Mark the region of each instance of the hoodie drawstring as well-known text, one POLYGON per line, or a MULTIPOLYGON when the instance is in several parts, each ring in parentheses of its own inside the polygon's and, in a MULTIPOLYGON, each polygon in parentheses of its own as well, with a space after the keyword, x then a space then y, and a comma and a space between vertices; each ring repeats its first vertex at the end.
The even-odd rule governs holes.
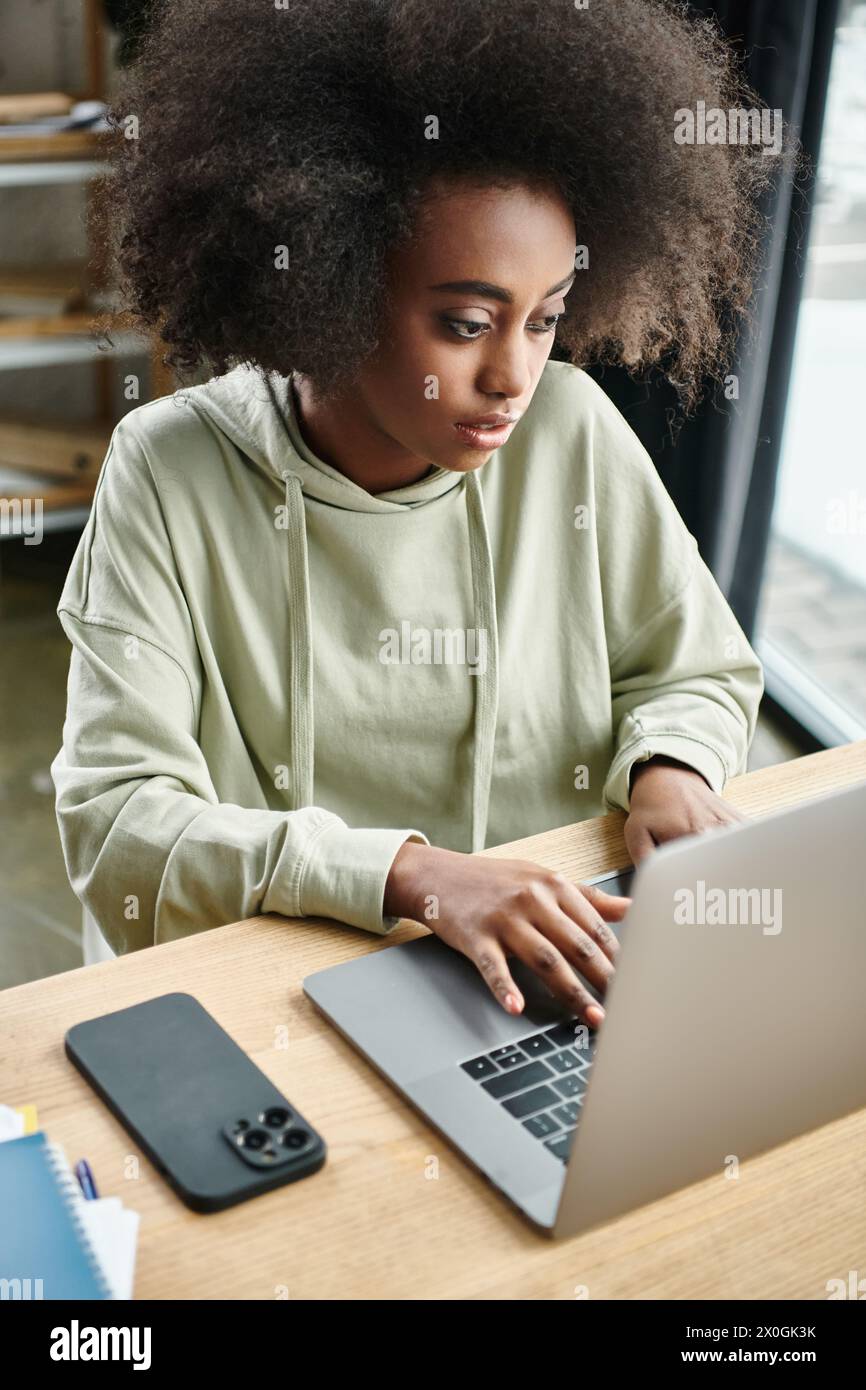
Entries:
POLYGON ((293 810, 313 804, 314 740, 314 724, 312 678, 312 638, 305 510, 302 479, 298 473, 286 469, 283 474, 287 520, 289 582, 290 712, 290 772, 293 810))
POLYGON ((472 679, 476 681, 472 802, 472 853, 484 849, 486 839, 498 703, 498 636, 496 612, 494 574, 481 488, 476 472, 470 470, 464 478, 467 500, 470 552, 476 632, 485 634, 486 660, 481 671, 472 679))
MULTIPOLYGON (((498 636, 493 565, 480 484, 475 471, 465 474, 463 484, 466 497, 475 626, 476 634, 484 633, 485 661, 473 678, 475 685, 471 839, 472 853, 485 848, 498 706, 498 636)), ((314 727, 312 677, 312 633, 306 524, 302 476, 288 469, 281 473, 285 485, 290 593, 289 613, 292 806, 295 810, 312 804, 314 769, 314 727)))

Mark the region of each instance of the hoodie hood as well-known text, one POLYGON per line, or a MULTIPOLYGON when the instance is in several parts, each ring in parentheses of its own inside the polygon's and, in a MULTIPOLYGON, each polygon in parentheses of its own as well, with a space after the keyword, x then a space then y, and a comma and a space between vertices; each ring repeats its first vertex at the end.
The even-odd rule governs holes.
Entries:
POLYGON ((273 372, 265 373, 244 363, 223 376, 180 392, 227 436, 256 468, 282 482, 287 468, 297 473, 306 495, 326 504, 357 512, 395 512, 424 504, 461 485, 463 475, 438 467, 417 483, 373 496, 309 450, 301 434, 292 387, 292 378, 273 372))
POLYGON ((308 447, 301 434, 292 387, 292 378, 243 364, 223 376, 177 392, 236 446, 247 463, 283 487, 289 589, 295 600, 290 609, 290 698, 292 799, 295 809, 313 805, 314 769, 314 706, 311 604, 306 525, 307 500, 348 511, 375 513, 414 510, 460 486, 466 500, 475 631, 486 633, 487 657, 484 669, 475 677, 475 693, 471 840, 473 853, 485 848, 497 718, 499 658, 494 570, 478 470, 462 474, 438 467, 414 484, 373 495, 316 456, 308 447))

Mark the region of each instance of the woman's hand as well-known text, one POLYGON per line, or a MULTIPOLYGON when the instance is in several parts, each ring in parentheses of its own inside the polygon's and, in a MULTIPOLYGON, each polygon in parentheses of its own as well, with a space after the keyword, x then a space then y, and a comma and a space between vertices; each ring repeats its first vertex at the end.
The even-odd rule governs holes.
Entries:
POLYGON ((741 813, 714 793, 699 773, 674 759, 658 755, 633 767, 630 795, 630 811, 624 827, 625 844, 635 865, 658 844, 683 836, 702 832, 747 819, 741 813))
POLYGON ((604 1019, 604 1011, 574 973, 572 965, 603 994, 612 975, 619 944, 607 921, 621 921, 631 901, 587 885, 576 886, 564 876, 527 861, 489 859, 407 841, 397 853, 386 884, 384 907, 386 915, 405 916, 426 924, 449 945, 466 955, 476 966, 492 993, 510 1014, 521 1014, 525 1002, 509 971, 506 956, 515 955, 539 976, 551 992, 573 1013, 595 1028, 604 1019))

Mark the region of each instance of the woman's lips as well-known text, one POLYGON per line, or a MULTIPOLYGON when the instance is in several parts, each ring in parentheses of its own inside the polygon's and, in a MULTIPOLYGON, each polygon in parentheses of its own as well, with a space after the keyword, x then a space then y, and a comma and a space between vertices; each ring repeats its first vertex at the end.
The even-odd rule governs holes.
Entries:
POLYGON ((461 439, 470 447, 484 451, 491 451, 500 447, 505 443, 514 427, 516 420, 501 426, 483 429, 458 423, 455 427, 461 439))

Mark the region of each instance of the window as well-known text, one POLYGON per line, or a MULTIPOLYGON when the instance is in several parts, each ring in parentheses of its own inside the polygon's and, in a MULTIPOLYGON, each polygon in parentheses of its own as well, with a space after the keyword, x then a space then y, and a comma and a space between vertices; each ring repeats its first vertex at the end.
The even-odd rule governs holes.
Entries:
POLYGON ((842 4, 834 48, 803 297, 800 310, 767 567, 756 644, 766 668, 768 692, 824 743, 837 744, 866 736, 866 82, 866 3, 842 4))

